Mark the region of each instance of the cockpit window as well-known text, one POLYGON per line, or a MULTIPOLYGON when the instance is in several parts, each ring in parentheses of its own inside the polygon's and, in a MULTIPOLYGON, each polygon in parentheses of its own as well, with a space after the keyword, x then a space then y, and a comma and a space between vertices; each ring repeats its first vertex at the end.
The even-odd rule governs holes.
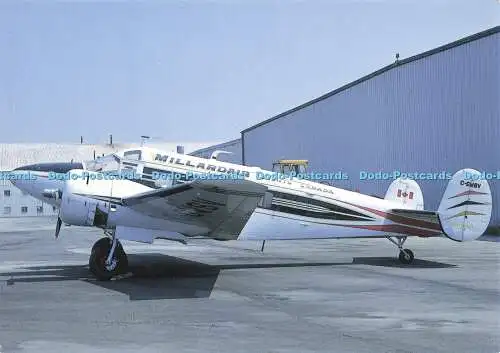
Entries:
POLYGON ((132 150, 134 151, 130 151, 124 152, 124 159, 131 160, 135 160, 140 161, 141 159, 141 150, 132 150))
POLYGON ((94 160, 85 162, 85 166, 88 171, 99 172, 118 172, 120 168, 120 160, 115 154, 112 154, 97 158, 96 160, 94 160))

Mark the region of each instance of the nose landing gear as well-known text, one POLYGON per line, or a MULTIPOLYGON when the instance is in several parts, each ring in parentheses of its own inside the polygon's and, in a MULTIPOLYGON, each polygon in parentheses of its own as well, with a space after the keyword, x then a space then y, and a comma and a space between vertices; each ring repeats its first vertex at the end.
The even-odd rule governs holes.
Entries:
POLYGON ((105 281, 109 280, 115 276, 126 273, 128 266, 128 261, 127 256, 121 244, 116 237, 114 231, 107 233, 112 236, 102 238, 95 243, 92 248, 89 260, 89 267, 90 271, 98 280, 105 281))
POLYGON ((396 240, 393 239, 393 237, 387 237, 387 239, 397 246, 400 250, 399 255, 398 257, 400 262, 404 264, 410 264, 414 261, 414 256, 413 252, 409 249, 404 249, 403 246, 407 238, 408 237, 405 236, 401 237, 394 237, 396 240))

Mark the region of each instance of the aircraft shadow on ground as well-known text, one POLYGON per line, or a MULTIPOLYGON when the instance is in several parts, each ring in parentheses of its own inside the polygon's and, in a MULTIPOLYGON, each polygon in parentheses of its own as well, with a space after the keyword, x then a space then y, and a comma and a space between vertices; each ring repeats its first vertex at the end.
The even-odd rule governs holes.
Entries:
POLYGON ((357 264, 390 267, 425 268, 438 268, 455 267, 453 265, 430 261, 415 259, 411 265, 400 264, 397 259, 389 257, 355 257, 352 262, 311 262, 255 263, 211 265, 162 254, 129 254, 129 275, 110 281, 98 281, 93 278, 86 265, 35 266, 25 267, 26 271, 0 273, 0 276, 10 277, 7 281, 7 285, 14 285, 18 283, 28 283, 78 280, 128 295, 130 300, 174 299, 187 298, 209 298, 221 270, 308 267, 322 267, 357 264))
POLYGON ((420 259, 414 259, 410 265, 406 265, 402 263, 397 259, 389 257, 354 257, 353 260, 353 264, 360 264, 376 266, 389 267, 397 267, 413 269, 418 268, 418 269, 427 268, 447 268, 456 267, 456 265, 439 262, 420 259))

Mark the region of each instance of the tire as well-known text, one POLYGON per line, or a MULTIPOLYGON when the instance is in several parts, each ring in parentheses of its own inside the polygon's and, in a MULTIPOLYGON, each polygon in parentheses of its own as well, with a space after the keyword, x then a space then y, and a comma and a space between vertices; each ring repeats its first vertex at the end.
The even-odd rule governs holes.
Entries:
POLYGON ((121 244, 118 242, 114 253, 113 260, 117 261, 115 268, 111 270, 107 270, 105 262, 111 249, 112 243, 111 239, 107 238, 102 238, 96 242, 92 248, 89 260, 89 270, 98 280, 105 281, 109 281, 113 277, 126 271, 128 266, 128 260, 121 244))
POLYGON ((91 254, 89 260, 89 269, 92 274, 97 277, 98 275, 97 267, 98 267, 96 263, 97 259, 96 258, 98 255, 99 249, 102 248, 104 252, 106 249, 108 254, 111 246, 111 241, 109 238, 105 237, 106 238, 102 238, 95 242, 91 250, 91 254))
POLYGON ((399 255, 399 259, 401 263, 406 264, 410 264, 412 263, 414 259, 414 255, 412 251, 408 249, 404 249, 404 253, 403 251, 400 251, 399 255), (405 253, 406 251, 406 255, 405 253))

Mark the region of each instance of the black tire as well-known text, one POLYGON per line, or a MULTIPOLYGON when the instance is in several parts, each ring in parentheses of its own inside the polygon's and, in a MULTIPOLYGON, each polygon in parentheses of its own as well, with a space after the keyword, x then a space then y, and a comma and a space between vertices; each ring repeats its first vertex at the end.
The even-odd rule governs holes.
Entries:
POLYGON ((109 253, 109 250, 111 246, 111 241, 109 238, 105 237, 106 238, 102 238, 95 242, 91 250, 91 254, 89 258, 89 269, 92 274, 97 277, 98 276, 98 272, 96 272, 97 265, 96 264, 96 259, 97 253, 101 247, 102 248, 104 252, 106 249, 109 253))
POLYGON ((128 260, 121 244, 118 241, 114 254, 114 258, 117 262, 116 267, 112 270, 107 270, 105 263, 106 260, 112 245, 111 239, 107 238, 102 238, 93 245, 89 261, 89 270, 98 280, 107 281, 113 277, 127 271, 128 265, 128 260))
POLYGON ((412 263, 414 259, 414 255, 412 251, 408 249, 404 249, 404 251, 400 251, 399 255, 399 259, 401 263, 406 264, 410 264, 412 263))

